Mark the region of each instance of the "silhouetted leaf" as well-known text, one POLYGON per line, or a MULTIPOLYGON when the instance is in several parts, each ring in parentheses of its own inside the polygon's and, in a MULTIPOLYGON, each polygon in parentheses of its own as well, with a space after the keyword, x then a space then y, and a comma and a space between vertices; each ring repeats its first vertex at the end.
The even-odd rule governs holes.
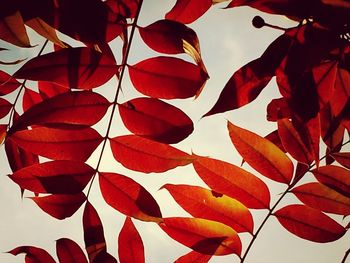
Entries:
POLYGON ((71 240, 67 238, 61 238, 56 241, 56 252, 60 263, 73 263, 77 262, 82 263, 88 263, 86 257, 84 253, 78 244, 72 240, 71 240))
POLYGON ((212 4, 212 0, 177 0, 175 5, 173 7, 165 16, 166 19, 174 20, 186 24, 192 23, 200 17, 210 8, 212 4))

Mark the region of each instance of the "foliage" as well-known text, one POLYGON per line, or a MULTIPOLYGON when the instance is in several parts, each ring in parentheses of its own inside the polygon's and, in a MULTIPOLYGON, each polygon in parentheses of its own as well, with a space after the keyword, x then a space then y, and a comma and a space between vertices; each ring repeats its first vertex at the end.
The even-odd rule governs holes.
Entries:
MULTIPOLYGON (((141 238, 131 218, 155 223, 173 239, 192 249, 190 253, 179 258, 177 262, 208 262, 213 255, 235 254, 243 262, 267 220, 274 215, 286 230, 301 238, 318 243, 332 242, 343 237, 350 226, 329 214, 348 216, 350 212, 350 153, 342 150, 350 127, 350 48, 349 44, 350 4, 347 0, 279 1, 232 0, 224 11, 246 5, 267 13, 283 15, 297 22, 297 26, 285 29, 267 23, 260 17, 254 18, 253 25, 259 28, 267 26, 283 30, 283 34, 273 41, 262 55, 237 70, 227 82, 214 106, 203 117, 237 109, 253 101, 272 79, 276 80, 281 97, 272 99, 267 106, 267 119, 276 123, 276 130, 265 137, 228 122, 227 127, 229 137, 244 161, 255 170, 255 174, 231 163, 182 151, 173 145, 186 139, 194 130, 193 122, 185 112, 165 101, 172 99, 184 99, 200 96, 209 76, 201 56, 200 44, 195 31, 186 25, 196 20, 215 4, 225 0, 177 0, 175 6, 160 20, 148 25, 139 25, 138 20, 143 0, 91 0, 67 1, 34 0, 30 1, 6 1, 2 4, 0 38, 20 48, 32 47, 25 27, 30 27, 47 39, 40 53, 23 64, 12 74, 0 71, 0 118, 8 117, 8 123, 0 125, 0 137, 4 144, 9 164, 13 173, 8 177, 22 189, 34 193, 33 200, 44 212, 58 219, 70 217, 83 205, 84 210, 82 219, 86 253, 74 241, 64 238, 57 241, 57 255, 60 262, 117 262, 116 258, 108 253, 101 220, 91 201, 91 186, 98 181, 101 193, 106 203, 127 217, 118 239, 119 262, 145 262, 144 249, 141 238), (115 160, 130 170, 146 173, 161 173, 180 166, 192 165, 200 178, 207 184, 208 188, 190 185, 166 184, 162 187, 168 191, 177 203, 193 217, 164 217, 156 200, 144 187, 126 175, 100 169, 100 163, 108 146, 115 160), (162 54, 130 65, 128 61, 136 29, 148 47, 162 54), (120 104, 119 99, 126 68, 135 89, 144 95, 120 104), (111 132, 111 124, 117 113, 131 134, 114 136, 111 132), (97 90, 114 77, 119 81, 112 97, 107 97, 97 90), (271 201, 270 180, 285 185, 285 190, 275 202, 271 201), (257 226, 251 211, 257 209, 268 211, 265 219, 257 226), (280 206, 286 195, 295 195, 301 202, 280 206), (242 246, 240 235, 246 231, 252 238, 246 249, 242 246), (124 43, 119 50, 112 50, 109 43, 118 37, 124 43), (80 42, 66 43, 57 36, 56 30, 80 42), (86 162, 94 152, 98 152, 98 162, 94 167, 86 162), (37 91, 26 86, 27 80, 37 81, 37 91), (42 54, 49 41, 55 44, 51 52, 42 54), (96 130, 96 124, 104 125, 105 136, 96 130), (326 154, 320 154, 321 139, 326 145, 326 154), (173 55, 188 54, 192 62, 173 55), (8 100, 10 94, 16 94, 12 103, 8 100), (120 55, 122 60, 119 64, 115 58, 120 55), (107 123, 101 122, 104 117, 108 119, 107 123), (305 180, 305 175, 314 177, 305 180)), ((27 262, 54 262, 53 258, 43 249, 31 246, 20 246, 8 252, 15 255, 25 253, 27 262)), ((18 64, 20 60, 1 64, 18 64)))

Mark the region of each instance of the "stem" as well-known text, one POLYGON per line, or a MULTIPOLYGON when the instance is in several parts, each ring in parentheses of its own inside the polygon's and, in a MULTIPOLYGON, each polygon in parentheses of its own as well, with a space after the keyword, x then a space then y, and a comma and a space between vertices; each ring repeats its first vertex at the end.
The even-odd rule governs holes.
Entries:
MULTIPOLYGON (((283 193, 273 206, 269 210, 269 212, 264 219, 257 230, 253 235, 253 237, 248 246, 244 254, 241 259, 241 263, 243 263, 250 250, 256 239, 259 234, 270 217, 273 213, 276 208, 283 199, 288 192, 289 194, 290 190, 304 177, 301 177, 290 185, 288 187, 283 193)), ((342 263, 345 263, 345 260, 350 253, 350 248, 346 253, 342 263)), ((316 163, 311 164, 306 172, 306 173, 310 171, 315 165, 316 167, 316 163)), ((333 152, 330 152, 326 154, 318 161, 321 161, 327 157, 328 155, 332 153, 333 152)), ((350 138, 349 140, 342 144, 342 147, 349 143, 350 143, 350 138)))
POLYGON ((128 44, 126 49, 125 56, 123 56, 123 60, 121 65, 121 69, 118 84, 113 103, 112 110, 109 120, 105 136, 103 142, 102 147, 97 164, 95 170, 96 172, 91 181, 87 192, 87 199, 88 199, 91 189, 93 183, 101 163, 104 152, 109 135, 111 128, 116 109, 118 97, 122 87, 122 83, 125 71, 125 69, 127 66, 127 62, 131 48, 132 43, 134 34, 137 27, 137 23, 140 13, 143 2, 143 0, 140 0, 137 12, 134 21, 133 21, 131 30, 128 44))
POLYGON ((346 261, 350 253, 350 249, 348 249, 345 253, 345 254, 341 262, 342 263, 346 263, 346 261))

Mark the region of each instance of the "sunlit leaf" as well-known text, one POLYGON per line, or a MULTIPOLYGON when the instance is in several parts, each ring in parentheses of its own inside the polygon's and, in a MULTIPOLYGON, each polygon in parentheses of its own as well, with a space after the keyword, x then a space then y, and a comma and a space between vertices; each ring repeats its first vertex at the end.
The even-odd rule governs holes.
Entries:
POLYGON ((101 86, 111 79, 117 72, 118 67, 110 57, 87 47, 80 47, 78 48, 67 48, 33 58, 23 65, 18 71, 14 73, 14 77, 18 78, 27 79, 38 81, 50 81, 66 87, 82 89, 86 89, 87 90, 101 86))
POLYGON ((312 241, 320 243, 332 242, 338 239, 344 235, 346 231, 345 228, 329 217, 318 210, 304 205, 298 205, 296 204, 287 206, 275 212, 274 214, 282 225, 289 231, 295 235, 301 238, 312 241))
POLYGON ((142 186, 135 181, 130 178, 120 174, 112 173, 99 173, 99 181, 102 195, 105 201, 111 206, 115 209, 124 214, 144 221, 150 221, 159 222, 162 215, 159 207, 156 201, 148 191, 142 186))
POLYGON ((290 159, 278 147, 268 140, 252 132, 234 125, 228 121, 228 129, 231 140, 237 150, 246 162, 261 174, 275 181, 282 183, 289 184, 293 176, 293 165, 290 159))
POLYGON ((200 253, 211 255, 220 255, 235 254, 240 255, 242 247, 240 239, 236 232, 231 228, 221 223, 199 218, 184 218, 177 217, 173 218, 164 218, 162 223, 158 224, 170 237, 184 245, 200 253))
POLYGON ((6 99, 0 98, 0 119, 5 117, 10 111, 12 107, 12 104, 8 101, 6 99))
POLYGON ((286 151, 281 141, 281 139, 278 133, 278 130, 276 130, 263 137, 265 138, 272 142, 274 144, 284 152, 286 152, 286 151))
POLYGON ((350 152, 344 152, 340 153, 331 153, 332 157, 334 157, 336 161, 345 167, 350 169, 350 152))
POLYGON ((165 16, 166 19, 174 20, 186 24, 192 23, 200 17, 210 8, 212 4, 212 0, 177 0, 175 5, 173 7, 165 16))
POLYGON ((180 98, 187 98, 195 96, 204 84, 207 78, 198 66, 181 59, 161 56, 159 57, 149 58, 129 67, 130 78, 135 88, 140 92, 148 96, 155 98, 173 99, 180 98))
POLYGON ((30 43, 25 27, 21 13, 17 11, 12 14, 7 16, 0 19, 0 39, 1 39, 14 45, 21 47, 31 47, 30 43))
POLYGON ((318 168, 311 171, 314 175, 318 181, 336 191, 350 198, 350 171, 342 167, 331 165, 326 165, 328 166, 323 166, 318 168))
POLYGON ((45 212, 53 217, 61 220, 70 217, 79 209, 81 205, 85 202, 86 198, 85 194, 81 192, 82 193, 71 195, 72 194, 66 195, 67 194, 60 195, 62 194, 56 194, 47 196, 39 197, 31 197, 32 200, 45 212))
POLYGON ((216 221, 221 222, 231 227, 238 232, 246 232, 253 233, 253 218, 249 211, 243 204, 236 200, 225 195, 219 194, 207 189, 198 186, 165 184, 162 188, 168 190, 178 204, 190 214, 194 217, 203 218, 216 221))
POLYGON ((101 142, 103 140, 100 134, 91 128, 85 128, 77 130, 66 130, 53 128, 37 127, 30 130, 24 130, 14 133, 11 137, 18 146, 30 152, 50 159, 59 160, 67 160, 86 161, 101 142))
POLYGON ((118 237, 118 249, 119 259, 120 263, 141 263, 145 262, 144 247, 141 237, 133 223, 131 219, 127 217, 121 230, 118 237))
POLYGON ((52 161, 33 165, 25 167, 13 173, 10 178, 22 188, 38 193, 68 194, 73 194, 81 192, 85 187, 95 173, 94 169, 88 165, 82 162, 64 160, 59 161, 52 161))
POLYGON ((160 100, 152 98, 136 98, 119 105, 119 112, 125 126, 134 134, 164 143, 177 143, 183 140, 193 132, 193 125, 192 121, 184 112, 177 108, 160 100))
POLYGON ((200 253, 195 251, 192 251, 180 257, 176 260, 175 259, 174 263, 207 263, 212 257, 212 255, 208 255, 200 253))
POLYGON ((236 199, 246 206, 250 208, 262 209, 269 208, 270 198, 269 190, 263 181, 257 177, 241 168, 232 164, 222 161, 206 157, 195 156, 196 158, 193 164, 196 171, 202 180, 214 191, 218 193, 221 193, 236 199))
POLYGON ((194 158, 190 155, 166 144, 160 143, 134 135, 126 135, 113 138, 110 139, 111 148, 114 158, 124 166, 129 169, 146 173, 156 172, 159 173, 181 166, 191 164, 194 158))
POLYGON ((72 240, 71 240, 67 238, 61 238, 56 241, 56 252, 60 263, 73 263, 77 262, 82 263, 88 263, 86 257, 84 253, 78 244, 72 240))
POLYGON ((55 263, 55 261, 47 251, 37 247, 31 246, 22 246, 15 248, 10 251, 6 252, 16 256, 23 253, 25 254, 25 262, 32 263, 55 263))

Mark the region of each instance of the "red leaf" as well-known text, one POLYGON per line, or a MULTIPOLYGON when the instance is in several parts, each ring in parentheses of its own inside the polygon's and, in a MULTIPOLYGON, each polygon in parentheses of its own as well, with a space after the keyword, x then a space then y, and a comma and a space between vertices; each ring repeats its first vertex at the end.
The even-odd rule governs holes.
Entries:
POLYGON ((58 160, 67 160, 86 161, 104 138, 92 128, 85 128, 77 130, 65 130, 53 128, 37 127, 30 130, 25 130, 14 133, 10 138, 20 147, 35 154, 51 159, 58 160))
POLYGON ((3 143, 5 138, 7 134, 7 129, 8 125, 4 124, 0 124, 0 144, 2 144, 3 143))
POLYGON ((95 173, 95 170, 88 165, 82 162, 63 160, 60 161, 52 161, 38 164, 34 164, 21 169, 12 174, 10 178, 22 188, 38 193, 67 194, 73 194, 81 192, 85 187, 95 173))
POLYGON ((132 83, 137 90, 145 95, 155 98, 173 99, 180 98, 188 98, 196 95, 197 93, 205 83, 207 76, 204 75, 199 67, 182 59, 170 57, 156 57, 144 60, 132 66, 129 66, 129 72, 132 83))
POLYGON ((182 23, 187 24, 191 23, 198 19, 200 17, 210 8, 212 4, 212 0, 177 0, 175 5, 174 6, 165 16, 166 19, 175 20, 182 23))
POLYGON ((350 169, 350 152, 344 152, 340 153, 332 153, 331 156, 335 158, 336 161, 345 167, 350 169))
POLYGON ((78 48, 67 48, 59 50, 55 52, 46 54, 32 59, 23 65, 14 75, 14 77, 19 78, 39 81, 50 81, 66 87, 73 88, 85 89, 87 90, 101 86, 111 79, 113 75, 117 73, 117 66, 114 61, 108 56, 89 48, 83 47, 78 48))
POLYGON ((242 247, 242 245, 238 235, 233 229, 221 223, 199 218, 183 218, 177 217, 175 218, 164 218, 162 223, 159 224, 162 229, 173 239, 194 250, 201 253, 211 255, 220 255, 235 254, 240 255, 242 247))
POLYGON ((33 106, 39 103, 43 100, 40 94, 36 92, 26 88, 24 92, 22 104, 24 113, 26 111, 33 106))
POLYGON ((9 253, 16 256, 16 255, 24 253, 26 254, 25 258, 25 262, 40 263, 55 263, 55 261, 48 252, 40 248, 32 246, 20 246, 6 253, 9 253))
POLYGON ((133 135, 128 135, 124 136, 121 136, 110 139, 110 143, 114 158, 124 166, 129 169, 146 173, 156 172, 157 173, 164 172, 171 169, 192 163, 193 157, 169 145, 156 142, 148 139, 133 135))
POLYGON ((85 194, 81 192, 82 193, 71 195, 65 195, 58 194, 41 197, 30 197, 43 211, 47 213, 53 217, 61 220, 72 216, 80 207, 86 200, 85 194))
POLYGON ((337 73, 335 85, 335 89, 333 95, 333 96, 330 102, 332 111, 333 112, 335 116, 337 116, 341 115, 341 114, 345 108, 350 98, 350 88, 348 84, 350 81, 350 74, 349 70, 345 69, 339 67, 337 73))
POLYGON ((265 138, 272 142, 274 144, 279 148, 282 150, 280 151, 286 152, 286 151, 282 144, 280 137, 278 133, 278 130, 276 130, 263 137, 265 138))
POLYGON ((261 174, 275 181, 282 183, 289 184, 293 176, 293 165, 290 159, 275 145, 268 140, 254 133, 234 125, 228 121, 228 128, 231 140, 237 150, 246 162, 261 174))
POLYGON ((70 90, 67 87, 61 86, 51 82, 42 81, 38 81, 38 86, 39 92, 42 97, 44 100, 66 92, 70 90))
POLYGON ((253 233, 253 219, 248 209, 243 204, 236 200, 225 195, 219 194, 207 189, 198 186, 165 184, 162 188, 168 190, 178 204, 185 210, 194 217, 203 218, 223 223, 231 227, 238 232, 246 232, 253 233))
POLYGON ((10 111, 12 107, 12 104, 6 100, 2 98, 0 98, 0 119, 5 117, 10 111))
POLYGON ((284 147, 291 155, 293 157, 298 161, 302 163, 309 164, 314 160, 313 156, 308 149, 300 135, 293 125, 292 122, 287 119, 282 119, 278 120, 278 132, 284 147))
POLYGON ((120 263, 141 263, 145 262, 144 250, 144 246, 141 237, 138 232, 131 219, 127 217, 122 228, 118 238, 118 249, 119 259, 120 263))
POLYGON ((218 193, 221 193, 236 199, 249 208, 262 209, 269 208, 270 198, 270 194, 268 189, 264 182, 252 174, 235 165, 218 160, 205 157, 196 156, 196 160, 192 163, 196 171, 203 181, 214 191, 218 193))
POLYGON ((350 198, 350 171, 344 168, 332 165, 326 165, 328 166, 323 166, 318 168, 311 171, 314 175, 318 181, 336 191, 350 198))
POLYGON ((13 133, 19 130, 24 129, 28 126, 34 125, 42 125, 63 127, 67 125, 70 127, 75 124, 78 128, 82 126, 91 126, 97 123, 105 114, 110 104, 101 94, 88 91, 74 91, 61 94, 46 100, 34 106, 24 113, 14 124, 8 133, 13 133))
POLYGON ((212 255, 207 255, 199 253, 195 251, 192 251, 184 255, 177 259, 174 263, 207 263, 212 257, 212 255))
POLYGON ((0 20, 0 39, 10 43, 19 47, 31 47, 30 43, 26 30, 23 19, 21 13, 17 10, 13 10, 11 14, 6 16, 2 16, 0 20))
POLYGON ((159 207, 156 201, 148 191, 142 186, 130 178, 119 174, 113 173, 99 173, 99 180, 101 191, 105 201, 111 206, 115 209, 124 214, 135 218, 141 220, 146 221, 150 221, 159 222, 162 215, 159 207))
POLYGON ((12 78, 12 76, 5 72, 0 70, 0 96, 6 95, 12 92, 17 89, 20 85, 20 84, 16 79, 12 78))
POLYGON ((125 126, 136 135, 142 136, 163 143, 177 143, 183 140, 193 132, 193 124, 191 119, 186 114, 176 107, 154 98, 137 98, 119 105, 119 112, 125 126))
POLYGON ((118 261, 111 255, 105 251, 101 251, 101 253, 100 251, 92 261, 92 263, 118 263, 118 261))
POLYGON ((83 216, 83 223, 84 235, 85 247, 89 258, 89 262, 93 262, 93 259, 100 253, 106 253, 106 242, 104 236, 103 228, 102 223, 94 207, 87 201, 84 209, 83 216))
POLYGON ((300 200, 305 204, 309 206, 320 210, 325 212, 343 215, 350 215, 350 198, 344 196, 324 185, 317 182, 312 183, 308 183, 297 187, 291 190, 298 198, 300 200))
POLYGON ((288 101, 284 98, 276 98, 278 99, 274 99, 268 104, 267 109, 267 119, 268 121, 272 121, 274 122, 284 118, 292 118, 293 114, 293 113, 288 104, 288 101))
POLYGON ((343 236, 346 232, 345 228, 329 217, 318 210, 304 205, 298 205, 296 204, 287 206, 275 212, 274 214, 282 225, 289 231, 299 237, 308 240, 321 243, 331 242, 336 240, 343 236))
POLYGON ((77 263, 75 262, 84 263, 88 263, 88 262, 84 253, 78 244, 71 240, 67 238, 62 238, 56 241, 56 252, 60 263, 77 263))

